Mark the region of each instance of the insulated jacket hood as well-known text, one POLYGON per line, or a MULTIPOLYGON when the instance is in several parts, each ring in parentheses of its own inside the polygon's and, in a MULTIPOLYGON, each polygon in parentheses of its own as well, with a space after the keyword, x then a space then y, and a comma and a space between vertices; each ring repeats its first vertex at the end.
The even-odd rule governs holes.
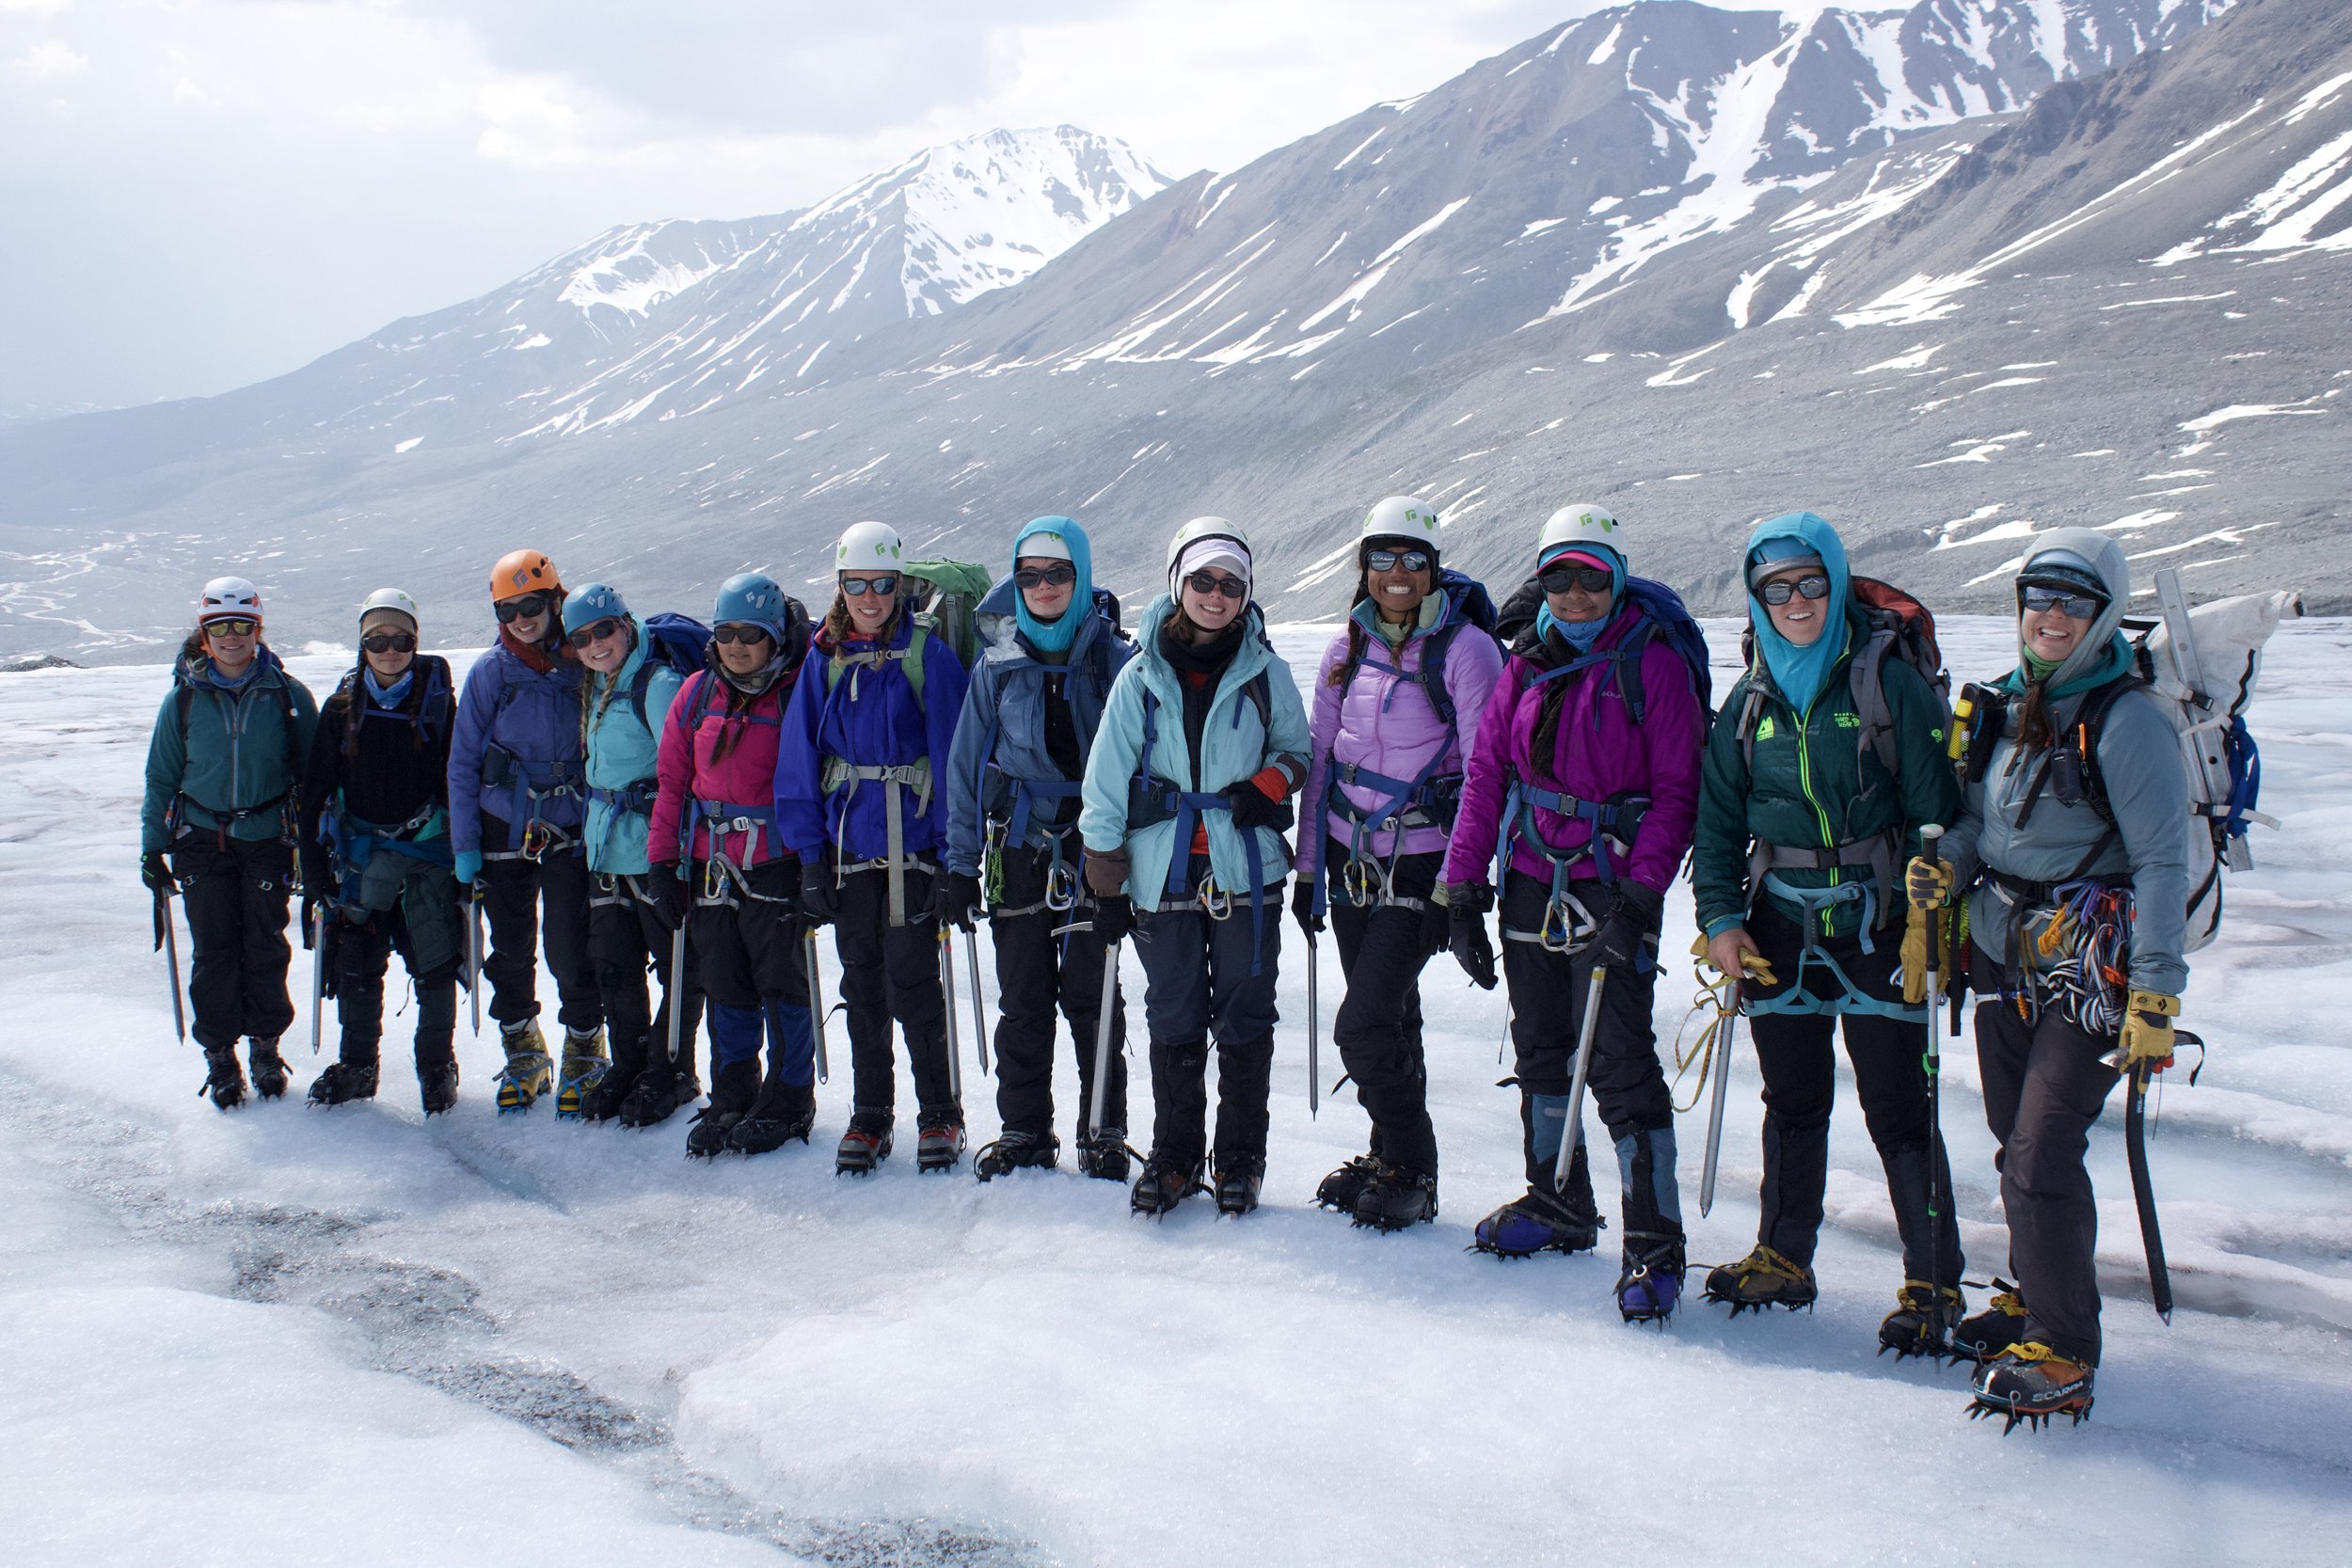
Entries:
POLYGON ((1785 515, 1757 525, 1750 536, 1741 565, 1743 580, 1758 548, 1775 539, 1796 539, 1820 559, 1830 584, 1829 596, 1820 604, 1823 634, 1808 646, 1799 647, 1775 629, 1769 609, 1750 587, 1746 593, 1756 652, 1769 670, 1774 687, 1801 714, 1810 707, 1827 684, 1832 671, 1849 647, 1850 572, 1842 541, 1828 521, 1807 512, 1785 515))

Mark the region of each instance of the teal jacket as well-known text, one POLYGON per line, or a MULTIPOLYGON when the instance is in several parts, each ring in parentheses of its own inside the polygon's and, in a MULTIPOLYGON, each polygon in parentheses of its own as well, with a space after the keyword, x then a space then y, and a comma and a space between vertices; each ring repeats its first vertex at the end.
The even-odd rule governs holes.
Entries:
MULTIPOLYGON (((1204 728, 1201 757, 1194 758, 1186 738, 1181 679, 1158 650, 1160 628, 1175 607, 1164 594, 1145 610, 1138 628, 1139 654, 1128 660, 1114 682, 1088 760, 1078 826, 1087 848, 1103 853, 1124 847, 1131 859, 1128 894, 1143 911, 1156 908, 1164 896, 1174 845, 1175 822, 1166 821, 1129 830, 1129 785, 1142 761, 1147 691, 1157 702, 1152 775, 1190 792, 1220 792, 1250 777, 1278 757, 1291 757, 1302 777, 1311 742, 1306 712, 1289 667, 1270 647, 1258 606, 1248 605, 1241 644, 1221 675, 1204 728), (1245 689, 1261 672, 1266 675, 1267 721, 1262 723, 1258 706, 1245 689)), ((1203 812, 1216 883, 1231 893, 1249 891, 1249 860, 1240 833, 1223 811, 1203 812)), ((1256 828, 1260 873, 1267 886, 1287 876, 1289 858, 1281 834, 1271 828, 1256 828)))
POLYGON ((683 676, 662 662, 644 671, 649 644, 642 618, 630 615, 632 644, 628 657, 611 678, 591 673, 583 687, 583 750, 588 795, 583 838, 590 870, 610 875, 644 875, 649 868, 647 850, 659 736, 672 704, 683 685, 683 676), (642 672, 645 674, 644 720, 641 723, 631 692, 642 672))
POLYGON ((243 687, 230 688, 215 680, 208 657, 183 656, 174 666, 174 685, 159 707, 151 740, 141 820, 142 852, 172 847, 167 827, 175 800, 180 801, 178 831, 226 829, 230 836, 249 841, 276 839, 293 820, 294 794, 308 761, 318 720, 312 693, 284 669, 275 653, 263 646, 257 650, 255 671, 243 687))

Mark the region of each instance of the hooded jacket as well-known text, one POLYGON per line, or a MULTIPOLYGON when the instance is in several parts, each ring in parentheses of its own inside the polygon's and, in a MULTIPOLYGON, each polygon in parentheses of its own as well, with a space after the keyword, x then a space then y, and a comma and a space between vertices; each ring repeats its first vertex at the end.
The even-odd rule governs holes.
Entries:
MULTIPOLYGON (((977 610, 981 648, 958 721, 947 771, 947 860, 950 870, 978 876, 985 819, 1009 812, 1014 781, 1070 782, 1049 753, 1046 734, 1047 689, 1058 685, 1084 752, 1102 720, 1111 684, 1136 651, 1116 628, 1116 602, 1106 591, 1094 590, 1089 605, 1064 612, 1082 616, 1065 657, 1057 663, 1041 659, 1018 626, 1018 586, 1009 576, 993 586, 977 610)), ((1044 845, 1043 826, 1075 818, 1072 801, 1037 801, 1024 847, 1044 845)))
MULTIPOLYGON (((1435 777, 1462 776, 1502 669, 1504 657, 1492 637, 1464 617, 1458 601, 1438 590, 1430 596, 1441 609, 1434 625, 1413 626, 1401 648, 1389 642, 1376 626, 1377 610, 1369 597, 1356 605, 1350 618, 1361 627, 1365 656, 1343 689, 1331 685, 1332 675, 1346 660, 1350 634, 1343 630, 1327 648, 1318 670, 1312 705, 1310 768, 1303 789, 1297 872, 1305 879, 1321 873, 1326 836, 1348 846, 1355 829, 1347 819, 1325 809, 1335 762, 1408 783, 1436 758, 1435 777), (1432 645, 1447 638, 1443 679, 1454 710, 1454 725, 1449 728, 1416 675, 1425 667, 1432 645)), ((1444 849, 1448 834, 1435 825, 1406 830, 1401 852, 1412 856, 1444 849)), ((1336 791, 1363 811, 1378 810, 1388 796, 1368 786, 1340 783, 1336 791)), ((1366 852, 1384 860, 1398 848, 1395 832, 1371 830, 1365 833, 1366 852)))
POLYGON ((253 671, 234 687, 216 678, 208 657, 183 655, 174 663, 172 690, 165 694, 151 733, 141 816, 142 851, 171 848, 166 827, 175 800, 182 801, 180 831, 219 829, 226 817, 228 836, 249 841, 276 839, 288 826, 287 811, 307 765, 318 719, 314 698, 265 644, 256 648, 253 671), (184 736, 181 716, 183 688, 187 693, 184 736))
MULTIPOLYGON (((1182 678, 1157 650, 1161 627, 1174 610, 1173 598, 1162 594, 1145 611, 1138 628, 1139 654, 1125 665, 1114 685, 1086 768, 1079 831, 1087 849, 1099 853, 1125 848, 1130 857, 1129 895, 1139 910, 1156 910, 1164 895, 1175 846, 1173 820, 1129 829, 1129 786, 1142 763, 1147 691, 1156 705, 1151 775, 1187 792, 1221 793, 1282 756, 1295 758, 1303 774, 1309 736, 1306 714, 1289 669, 1265 638, 1263 614, 1254 603, 1246 606, 1240 641, 1211 698, 1197 758, 1186 736, 1182 678), (1257 705, 1244 689, 1262 672, 1265 674, 1269 720, 1262 724, 1257 705)), ((1248 851, 1227 812, 1202 812, 1216 886, 1237 894, 1251 892, 1248 851)), ((1288 869, 1287 849, 1279 832, 1263 827, 1246 830, 1257 836, 1259 871, 1266 887, 1279 883, 1288 869)))
MULTIPOLYGON (((2134 897, 2129 978, 2133 988, 2177 995, 2186 981, 2188 785, 2179 736, 2157 701, 2142 690, 2122 692, 2106 709, 2097 747, 2098 765, 2114 819, 2112 828, 2087 800, 2066 805, 2045 784, 2026 816, 2024 804, 2049 753, 2018 754, 2018 703, 2010 704, 2002 734, 1965 793, 1960 819, 1945 838, 1943 853, 1954 863, 1957 885, 1966 889, 1981 868, 2041 883, 2076 874, 2129 879, 2134 897)), ((2092 691, 2132 672, 2131 650, 2119 626, 2130 598, 2129 568, 2119 541, 2098 531, 2065 527, 2041 535, 2020 568, 2021 577, 2050 550, 2066 550, 2090 563, 2108 590, 2108 600, 2074 651, 2049 677, 2047 708, 2053 734, 2063 736, 2092 691)), ((1988 879, 1969 897, 1970 938, 1999 964, 2010 963, 2010 929, 2019 895, 1988 879)), ((2022 662, 2002 682, 2013 697, 2023 692, 2022 662)))
POLYGON ((633 641, 628 656, 611 678, 585 672, 583 692, 584 770, 588 790, 583 834, 590 870, 612 875, 643 875, 648 868, 647 842, 660 734, 684 677, 665 663, 656 662, 646 677, 644 721, 640 721, 630 691, 647 660, 651 644, 643 620, 631 613, 628 618, 633 641), (641 785, 642 806, 611 798, 641 785))
MULTIPOLYGON (((717 670, 705 670, 686 679, 660 731, 659 790, 651 819, 650 854, 657 863, 674 863, 679 856, 681 821, 694 800, 762 809, 772 815, 778 755, 787 710, 803 660, 782 673, 767 690, 736 707, 737 695, 717 670)), ((722 833, 721 850, 739 866, 747 867, 789 855, 771 827, 760 832, 722 833)), ((712 853, 709 830, 695 812, 691 858, 707 861, 712 853)))
POLYGON ((901 606, 886 643, 853 636, 835 649, 820 628, 802 664, 785 721, 787 736, 774 774, 774 810, 785 843, 803 863, 822 863, 834 847, 844 863, 879 859, 887 854, 887 788, 880 783, 849 780, 828 790, 824 783, 831 760, 860 767, 928 767, 933 772, 928 803, 904 785, 900 789, 903 849, 910 854, 935 850, 945 843, 947 816, 945 768, 964 698, 968 674, 947 641, 926 633, 920 652, 925 688, 919 699, 900 659, 834 667, 837 656, 912 648, 915 626, 901 606))
POLYGON ((518 848, 527 822, 534 816, 553 828, 577 830, 582 823, 584 805, 580 692, 584 672, 574 659, 559 657, 545 673, 533 669, 509 648, 502 635, 473 665, 466 679, 451 744, 448 775, 452 847, 454 851, 498 853, 518 848), (507 842, 485 846, 481 835, 483 816, 496 817, 507 827, 507 842), (504 783, 488 782, 503 772, 504 783))
MULTIPOLYGON (((1508 793, 1516 780, 1597 802, 1633 793, 1651 800, 1621 872, 1663 894, 1691 844, 1697 809, 1701 750, 1708 720, 1687 666, 1663 638, 1653 637, 1641 653, 1639 668, 1646 704, 1646 721, 1636 727, 1606 661, 1569 676, 1551 755, 1534 756, 1534 738, 1544 699, 1535 678, 1560 652, 1541 647, 1532 630, 1512 649, 1481 722, 1443 871, 1446 883, 1490 881, 1508 793)), ((1538 808, 1534 814, 1536 832, 1554 850, 1577 851, 1592 840, 1590 823, 1538 808)), ((1630 600, 1618 603, 1593 644, 1596 652, 1623 646, 1643 617, 1630 600)), ((1534 847, 1515 838, 1509 865, 1549 884, 1552 864, 1534 847)), ((1597 879, 1598 869, 1588 857, 1571 869, 1573 879, 1597 879)))

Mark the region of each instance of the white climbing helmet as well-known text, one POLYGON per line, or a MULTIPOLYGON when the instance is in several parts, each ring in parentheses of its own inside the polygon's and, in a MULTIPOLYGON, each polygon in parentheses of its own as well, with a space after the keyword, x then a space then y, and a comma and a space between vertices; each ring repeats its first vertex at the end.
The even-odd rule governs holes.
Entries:
POLYGON ((1439 546, 1440 522, 1436 510, 1418 499, 1407 497, 1389 497, 1377 502, 1369 511, 1359 532, 1359 545, 1382 538, 1412 541, 1435 556, 1439 546))
POLYGON ((852 525, 841 535, 836 546, 835 573, 886 570, 895 572, 900 569, 902 562, 902 541, 896 530, 879 521, 862 521, 852 525))
POLYGON ((1168 548, 1167 561, 1170 594, 1176 594, 1179 580, 1200 563, 1221 556, 1238 562, 1245 581, 1252 575, 1253 559, 1248 540, 1240 526, 1223 517, 1203 515, 1191 519, 1175 531, 1168 548), (1212 546, 1204 551, 1199 546, 1212 546))
POLYGON ((364 631, 371 614, 380 610, 392 611, 407 618, 412 631, 421 629, 421 614, 413 597, 395 588, 381 588, 370 594, 359 606, 358 622, 364 631))
POLYGON ((1539 563, 1562 549, 1581 546, 1604 547, 1622 561, 1629 559, 1618 520, 1610 512, 1590 503, 1574 503, 1555 511, 1547 521, 1540 535, 1537 556, 1539 563))
POLYGON ((263 619, 262 597, 257 587, 247 579, 236 577, 220 577, 208 581, 201 590, 199 608, 199 626, 219 619, 251 619, 259 622, 263 619))

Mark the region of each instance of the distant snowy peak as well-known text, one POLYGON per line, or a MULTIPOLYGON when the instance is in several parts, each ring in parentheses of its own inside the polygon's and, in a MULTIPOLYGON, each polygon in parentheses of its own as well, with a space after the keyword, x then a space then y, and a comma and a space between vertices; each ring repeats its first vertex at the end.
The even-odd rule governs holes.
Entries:
POLYGON ((707 226, 677 221, 629 226, 610 231, 569 259, 557 299, 593 317, 598 309, 608 309, 639 320, 732 261, 739 252, 732 247, 715 247, 696 232, 707 226))

